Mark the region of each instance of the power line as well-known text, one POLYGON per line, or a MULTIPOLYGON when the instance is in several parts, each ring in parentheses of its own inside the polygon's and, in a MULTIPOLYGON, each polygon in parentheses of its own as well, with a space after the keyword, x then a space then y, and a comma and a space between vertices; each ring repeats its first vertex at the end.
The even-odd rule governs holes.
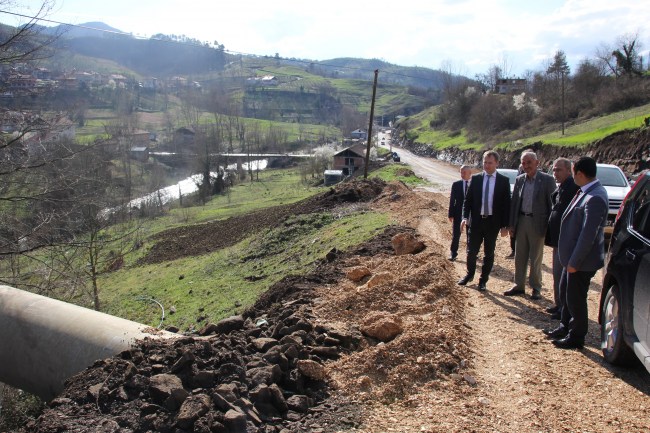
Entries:
MULTIPOLYGON (((117 30, 101 29, 89 26, 68 23, 50 19, 43 18, 38 16, 32 16, 4 10, 0 10, 0 13, 26 18, 31 20, 40 21, 61 25, 90 30, 106 33, 132 37, 132 38, 142 40, 154 40, 163 42, 184 44, 180 41, 163 39, 159 38, 138 36, 131 33, 122 32, 117 30)), ((306 64, 311 64, 317 62, 319 66, 373 73, 376 68, 369 68, 357 67, 329 64, 318 61, 297 59, 293 58, 277 57, 278 60, 306 64)), ((398 76, 419 80, 423 80, 427 81, 428 79, 424 77, 419 77, 401 73, 388 71, 384 70, 380 70, 382 74, 398 76)), ((252 57, 256 57, 271 58, 267 55, 261 55, 230 50, 222 49, 222 51, 234 56, 240 55, 252 57)), ((202 47, 204 45, 196 45, 202 47)))

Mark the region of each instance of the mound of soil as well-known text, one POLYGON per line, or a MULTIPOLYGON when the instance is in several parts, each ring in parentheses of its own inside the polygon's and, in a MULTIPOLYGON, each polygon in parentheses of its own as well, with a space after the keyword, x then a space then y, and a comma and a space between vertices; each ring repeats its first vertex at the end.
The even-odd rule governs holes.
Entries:
POLYGON ((341 183, 325 192, 293 204, 268 208, 248 214, 198 225, 180 227, 164 231, 158 234, 149 241, 155 242, 138 264, 151 264, 209 253, 219 249, 234 245, 255 232, 279 225, 290 216, 326 211, 345 203, 369 202, 378 196, 383 190, 386 183, 379 179, 367 179, 341 183))

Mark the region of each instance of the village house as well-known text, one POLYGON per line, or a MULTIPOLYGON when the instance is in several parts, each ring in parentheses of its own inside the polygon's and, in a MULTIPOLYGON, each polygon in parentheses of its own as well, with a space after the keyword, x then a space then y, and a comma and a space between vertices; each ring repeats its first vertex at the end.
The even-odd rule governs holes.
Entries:
POLYGON ((352 139, 365 140, 367 139, 367 133, 366 131, 361 129, 358 129, 351 132, 350 135, 352 139))
POLYGON ((149 148, 146 146, 135 146, 130 149, 131 158, 143 162, 147 162, 147 161, 149 157, 149 148))
POLYGON ((332 170, 341 170, 344 176, 353 175, 357 170, 362 169, 365 165, 366 146, 362 144, 358 144, 344 149, 334 155, 334 159, 332 167, 332 170))
POLYGON ((503 94, 508 95, 519 94, 526 91, 527 83, 526 79, 520 79, 517 78, 513 79, 497 79, 496 86, 496 90, 498 94, 503 94))
POLYGON ((148 131, 136 129, 129 133, 128 136, 130 140, 131 145, 135 147, 140 147, 149 145, 151 135, 148 131))
POLYGON ((250 87, 260 87, 269 86, 273 87, 279 84, 277 77, 268 75, 261 77, 251 77, 246 80, 246 85, 250 87))

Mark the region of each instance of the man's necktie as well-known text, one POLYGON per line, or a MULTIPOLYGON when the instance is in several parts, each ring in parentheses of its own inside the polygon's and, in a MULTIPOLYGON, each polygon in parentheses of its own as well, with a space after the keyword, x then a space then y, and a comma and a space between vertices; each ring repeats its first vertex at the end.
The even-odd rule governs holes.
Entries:
POLYGON ((571 202, 568 208, 572 208, 574 204, 575 204, 582 193, 582 189, 580 188, 579 187, 571 202))
POLYGON ((464 186, 465 184, 464 191, 464 197, 466 197, 468 189, 468 183, 469 185, 468 181, 464 181, 464 186))
POLYGON ((483 206, 483 210, 482 215, 488 216, 489 214, 489 193, 490 179, 492 175, 488 174, 486 182, 484 191, 483 206))

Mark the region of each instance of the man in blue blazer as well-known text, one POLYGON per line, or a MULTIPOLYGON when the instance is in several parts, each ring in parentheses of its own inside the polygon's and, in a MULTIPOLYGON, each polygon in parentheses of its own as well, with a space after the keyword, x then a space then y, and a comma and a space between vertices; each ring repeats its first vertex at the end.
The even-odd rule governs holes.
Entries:
POLYGON ((474 278, 478 252, 482 243, 484 250, 484 258, 478 285, 478 291, 485 291, 487 282, 494 263, 494 252, 499 231, 503 237, 508 235, 510 199, 510 187, 508 178, 496 171, 499 161, 499 154, 491 149, 483 153, 483 172, 472 176, 463 205, 463 219, 461 223, 461 230, 469 223, 469 242, 467 258, 467 273, 462 279, 458 281, 458 285, 464 286, 474 278))
POLYGON ((544 332, 553 339, 553 344, 557 347, 565 349, 582 348, 588 329, 588 318, 587 295, 591 279, 604 264, 605 251, 604 244, 604 229, 608 212, 608 197, 606 191, 597 178, 597 168, 596 161, 589 157, 582 157, 573 165, 574 183, 580 188, 562 216, 558 246, 558 256, 563 269, 560 285, 560 295, 564 302, 561 313, 561 325, 554 330, 544 332))
POLYGON ((457 257, 461 234, 461 227, 463 203, 471 175, 471 168, 466 165, 461 165, 460 170, 461 180, 454 182, 451 187, 450 200, 448 212, 448 216, 449 220, 452 224, 452 240, 450 248, 450 252, 449 261, 455 261, 457 257))

